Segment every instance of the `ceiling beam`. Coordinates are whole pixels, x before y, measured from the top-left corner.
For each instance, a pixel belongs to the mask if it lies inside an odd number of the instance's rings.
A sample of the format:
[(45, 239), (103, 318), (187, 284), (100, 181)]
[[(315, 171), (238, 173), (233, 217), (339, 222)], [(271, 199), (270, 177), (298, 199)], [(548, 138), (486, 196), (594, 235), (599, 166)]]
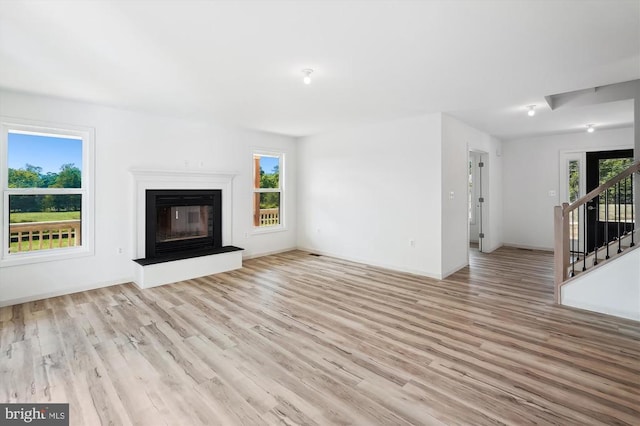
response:
[(549, 106), (552, 110), (611, 102), (632, 99), (638, 99), (640, 96), (640, 80), (629, 81), (602, 86), (547, 96), (545, 98)]

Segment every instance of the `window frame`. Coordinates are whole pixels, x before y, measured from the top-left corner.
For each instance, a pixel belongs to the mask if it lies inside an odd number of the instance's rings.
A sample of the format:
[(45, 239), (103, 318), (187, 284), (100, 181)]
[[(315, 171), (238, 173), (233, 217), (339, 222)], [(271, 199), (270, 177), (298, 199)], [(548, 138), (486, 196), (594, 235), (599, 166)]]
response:
[[(257, 149), (253, 149), (251, 157), (252, 163), (251, 167), (252, 171), (251, 178), (252, 200), (256, 194), (265, 193), (280, 193), (279, 220), (279, 225), (264, 226), (254, 225), (253, 216), (255, 213), (252, 206), (251, 213), (251, 225), (254, 234), (258, 234), (274, 232), (278, 232), (286, 230), (286, 223), (285, 200), (286, 196), (285, 183), (286, 170), (285, 159), (286, 153), (279, 151), (274, 151)], [(255, 188), (254, 184), (256, 177), (256, 173), (259, 173), (259, 169), (256, 171), (254, 157), (261, 156), (278, 158), (279, 172), (279, 188)]]
[[(0, 239), (2, 246), (0, 253), (0, 267), (20, 265), (75, 258), (94, 255), (94, 156), (95, 132), (93, 128), (48, 123), (5, 117), (0, 117), (0, 179), (0, 191), (2, 191), (2, 225), (0, 229)], [(68, 195), (77, 194), (81, 196), (81, 245), (72, 247), (37, 250), (29, 252), (9, 253), (9, 245), (6, 241), (9, 237), (9, 195), (39, 195), (41, 194), (50, 195)], [(81, 140), (82, 145), (81, 188), (8, 188), (8, 139), (10, 133), (34, 134), (48, 136), (67, 137)]]

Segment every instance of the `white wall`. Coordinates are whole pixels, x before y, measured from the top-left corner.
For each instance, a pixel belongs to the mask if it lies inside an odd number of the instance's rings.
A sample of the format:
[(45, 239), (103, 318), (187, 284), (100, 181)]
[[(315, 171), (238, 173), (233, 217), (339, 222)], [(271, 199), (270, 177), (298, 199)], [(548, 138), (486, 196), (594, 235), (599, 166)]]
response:
[(468, 202), (467, 198), (468, 182), (468, 142), (460, 130), (464, 130), (464, 124), (444, 114), (442, 120), (442, 191), (441, 195), (442, 211), (442, 274), (446, 276), (467, 265), (468, 261)]
[(640, 321), (640, 249), (636, 249), (631, 252), (614, 259), (598, 268), (587, 273), (564, 285), (561, 289), (561, 304), (627, 318)]
[(482, 151), (489, 154), (482, 159), (486, 164), (483, 174), (484, 197), (486, 201), (483, 213), (483, 231), (486, 237), (483, 241), (483, 251), (490, 252), (502, 245), (502, 160), (499, 156), (502, 145), (500, 141), (485, 133), (479, 131), (452, 117), (445, 114), (442, 118), (442, 160), (443, 164), (442, 175), (442, 245), (443, 249), (442, 260), (442, 270), (444, 276), (454, 272), (468, 263), (468, 203), (467, 199), (468, 181), (468, 150)]
[[(95, 128), (95, 224), (95, 253), (93, 257), (0, 268), (0, 305), (83, 289), (131, 281), (134, 274), (132, 259), (135, 255), (133, 188), (133, 180), (129, 170), (135, 168), (174, 169), (178, 170), (197, 169), (238, 173), (233, 182), (233, 244), (245, 248), (245, 257), (296, 248), (296, 146), (293, 138), (222, 126), (212, 122), (202, 122), (152, 115), (64, 100), (0, 91), (0, 115), (24, 119)], [(287, 156), (286, 187), (287, 231), (252, 235), (252, 208), (251, 185), (253, 147), (285, 152)], [(123, 254), (116, 253), (119, 246), (125, 250)]]
[(298, 149), (298, 212), (299, 216), (298, 246), (308, 250), (434, 277), (441, 277), (441, 182), (442, 178), (441, 147), (441, 114), (432, 114), (388, 122), (355, 127), (312, 137), (300, 138)]
[(502, 165), (498, 155), (501, 145), (499, 141), (447, 115), (433, 114), (382, 123), (355, 127), (322, 135), (300, 139), (298, 150), (299, 181), (298, 208), (299, 217), (298, 244), (302, 249), (439, 278), (446, 276), (468, 264), (468, 222), (467, 215), (468, 149), (484, 150), (489, 153), (489, 160), (495, 165), (486, 177), (489, 190), (485, 197), (492, 202), (485, 217), (486, 247), (489, 252), (503, 244), (500, 226), (502, 208), (501, 195)]
[[(584, 132), (523, 139), (503, 142), (503, 155), (502, 160), (504, 165), (503, 188), (504, 212), (504, 244), (513, 246), (549, 250), (553, 250), (553, 207), (559, 204), (560, 184), (559, 157), (561, 151), (586, 151), (633, 148), (634, 136), (632, 128), (609, 130), (599, 130), (591, 134)], [(549, 196), (549, 190), (555, 191), (556, 196)]]

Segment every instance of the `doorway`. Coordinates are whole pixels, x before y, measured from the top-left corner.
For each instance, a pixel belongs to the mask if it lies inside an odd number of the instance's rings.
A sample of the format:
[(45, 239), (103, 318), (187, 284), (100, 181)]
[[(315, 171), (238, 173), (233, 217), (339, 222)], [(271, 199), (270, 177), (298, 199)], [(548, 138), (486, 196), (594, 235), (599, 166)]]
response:
[[(632, 210), (628, 205), (631, 201), (630, 193), (632, 188), (627, 188), (625, 183), (625, 187), (614, 187), (595, 198), (587, 204), (586, 217), (586, 225), (587, 233), (586, 238), (588, 251), (602, 246), (618, 238), (620, 227), (624, 227), (623, 231), (629, 231), (628, 226), (633, 227), (633, 222), (629, 220)], [(586, 152), (586, 193), (590, 192), (628, 168), (633, 162), (633, 149), (590, 152)]]
[(487, 209), (485, 196), (486, 190), (487, 174), (487, 163), (488, 153), (480, 151), (469, 151), (468, 172), (468, 212), (469, 234), (469, 247), (476, 250), (483, 252), (483, 241), (485, 238), (485, 230), (483, 225), (486, 221)]

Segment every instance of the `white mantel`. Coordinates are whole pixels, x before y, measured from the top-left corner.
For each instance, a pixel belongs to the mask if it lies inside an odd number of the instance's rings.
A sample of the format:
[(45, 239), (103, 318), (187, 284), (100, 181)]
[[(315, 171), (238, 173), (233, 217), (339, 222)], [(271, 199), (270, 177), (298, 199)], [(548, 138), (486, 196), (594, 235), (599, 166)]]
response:
[(135, 230), (134, 235), (136, 235), (135, 252), (137, 258), (145, 258), (145, 234), (146, 190), (179, 189), (222, 189), (222, 222), (223, 226), (222, 245), (232, 245), (232, 182), (237, 173), (223, 173), (211, 171), (204, 171), (145, 169), (131, 169), (131, 173), (134, 180), (134, 193), (135, 199), (133, 204), (136, 210)]
[[(135, 230), (135, 250), (136, 258), (145, 258), (145, 227), (146, 205), (146, 190), (181, 189), (222, 189), (222, 242), (223, 246), (232, 244), (232, 182), (237, 173), (206, 171), (201, 170), (193, 171), (185, 170), (131, 169), (134, 182)], [(242, 258), (240, 251), (218, 255), (206, 256), (146, 266), (137, 265), (136, 282), (141, 288), (146, 288), (215, 273), (222, 272), (240, 267)]]

